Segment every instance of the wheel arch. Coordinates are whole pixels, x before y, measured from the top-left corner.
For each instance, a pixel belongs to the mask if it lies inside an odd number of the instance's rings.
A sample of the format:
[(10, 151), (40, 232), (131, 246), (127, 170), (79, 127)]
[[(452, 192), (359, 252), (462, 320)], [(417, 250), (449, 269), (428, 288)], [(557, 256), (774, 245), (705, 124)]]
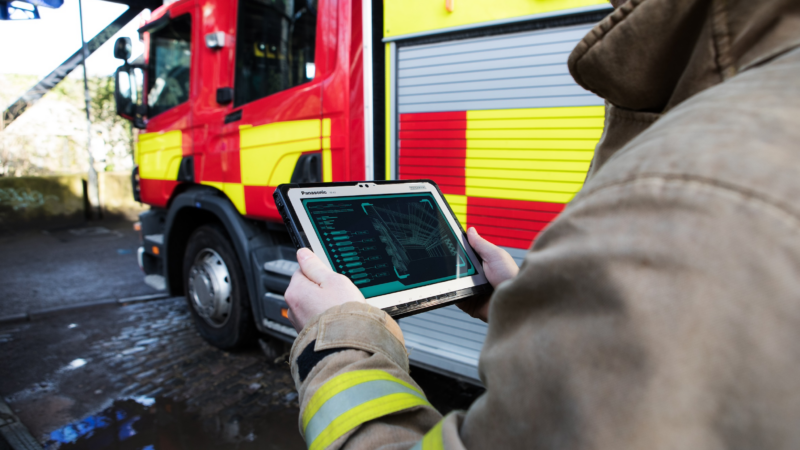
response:
[(247, 291), (252, 303), (257, 297), (254, 275), (249, 263), (249, 241), (258, 231), (244, 218), (239, 213), (230, 201), (213, 188), (193, 187), (175, 196), (171, 202), (166, 221), (164, 240), (165, 274), (168, 290), (171, 295), (184, 295), (183, 276), (183, 259), (189, 238), (194, 230), (203, 225), (215, 223), (220, 225), (228, 235), (245, 276)]

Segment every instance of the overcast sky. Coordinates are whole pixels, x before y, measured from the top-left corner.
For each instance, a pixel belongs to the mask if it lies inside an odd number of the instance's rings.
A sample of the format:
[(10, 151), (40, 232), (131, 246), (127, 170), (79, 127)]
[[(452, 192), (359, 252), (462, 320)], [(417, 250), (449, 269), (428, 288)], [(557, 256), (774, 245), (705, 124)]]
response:
[[(66, 0), (60, 9), (39, 8), (41, 19), (37, 20), (11, 21), (0, 21), (0, 67), (0, 73), (32, 74), (41, 77), (49, 73), (73, 53), (80, 49), (81, 43), (79, 19), (78, 0)], [(87, 68), (90, 75), (112, 75), (115, 69), (120, 65), (120, 61), (113, 58), (113, 45), (118, 36), (129, 36), (133, 43), (133, 58), (143, 53), (143, 47), (136, 32), (140, 25), (137, 17), (87, 59)], [(127, 9), (125, 5), (98, 0), (83, 0), (84, 22), (84, 30), (87, 42)], [(82, 70), (76, 69), (71, 76), (82, 75)]]

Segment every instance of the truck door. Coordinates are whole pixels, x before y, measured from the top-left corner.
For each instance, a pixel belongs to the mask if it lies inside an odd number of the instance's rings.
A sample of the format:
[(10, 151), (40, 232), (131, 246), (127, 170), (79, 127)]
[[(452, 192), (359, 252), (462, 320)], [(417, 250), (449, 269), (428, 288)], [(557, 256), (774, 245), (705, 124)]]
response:
[[(212, 169), (203, 169), (200, 182), (222, 189), (242, 214), (252, 218), (280, 220), (272, 198), (273, 189), (279, 184), (289, 182), (302, 154), (322, 154), (323, 124), (321, 118), (321, 78), (316, 75), (315, 54), (317, 27), (316, 0), (239, 0), (237, 8), (234, 62), (231, 66), (233, 85), (232, 107), (219, 124), (219, 138), (213, 137), (215, 149), (208, 149), (209, 155), (216, 152), (221, 171), (214, 173)], [(321, 164), (321, 157), (314, 159)]]
[(192, 141), (189, 132), (192, 120), (191, 90), (195, 85), (192, 79), (192, 15), (188, 6), (171, 10), (171, 16), (159, 22), (147, 33), (148, 49), (148, 67), (146, 75), (147, 132), (139, 135), (137, 159), (141, 181), (141, 198), (143, 202), (157, 206), (166, 206), (178, 181), (178, 175), (182, 157), (192, 153)]

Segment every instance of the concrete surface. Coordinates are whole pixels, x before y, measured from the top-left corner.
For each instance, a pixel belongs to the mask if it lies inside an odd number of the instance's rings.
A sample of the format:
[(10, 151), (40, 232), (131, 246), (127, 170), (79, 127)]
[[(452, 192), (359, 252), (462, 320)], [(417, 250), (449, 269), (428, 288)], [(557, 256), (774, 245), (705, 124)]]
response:
[(158, 292), (143, 284), (143, 275), (138, 266), (136, 255), (138, 245), (138, 233), (133, 230), (131, 222), (98, 221), (83, 225), (53, 229), (46, 231), (33, 230), (22, 232), (0, 233), (0, 284), (2, 291), (0, 298), (0, 316), (9, 316), (42, 309), (100, 300), (151, 294)]

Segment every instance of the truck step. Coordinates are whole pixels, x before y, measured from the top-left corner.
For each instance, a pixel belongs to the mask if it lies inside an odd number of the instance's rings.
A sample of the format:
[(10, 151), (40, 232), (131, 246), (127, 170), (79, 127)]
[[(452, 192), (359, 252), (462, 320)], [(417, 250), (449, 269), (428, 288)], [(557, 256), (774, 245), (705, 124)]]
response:
[(155, 274), (146, 275), (144, 279), (145, 284), (157, 290), (161, 291), (166, 290), (166, 281), (164, 276)]
[(290, 278), (299, 267), (299, 265), (296, 261), (292, 261), (283, 259), (279, 259), (277, 260), (269, 261), (265, 263), (263, 267), (265, 271), (275, 274), (282, 275)]

